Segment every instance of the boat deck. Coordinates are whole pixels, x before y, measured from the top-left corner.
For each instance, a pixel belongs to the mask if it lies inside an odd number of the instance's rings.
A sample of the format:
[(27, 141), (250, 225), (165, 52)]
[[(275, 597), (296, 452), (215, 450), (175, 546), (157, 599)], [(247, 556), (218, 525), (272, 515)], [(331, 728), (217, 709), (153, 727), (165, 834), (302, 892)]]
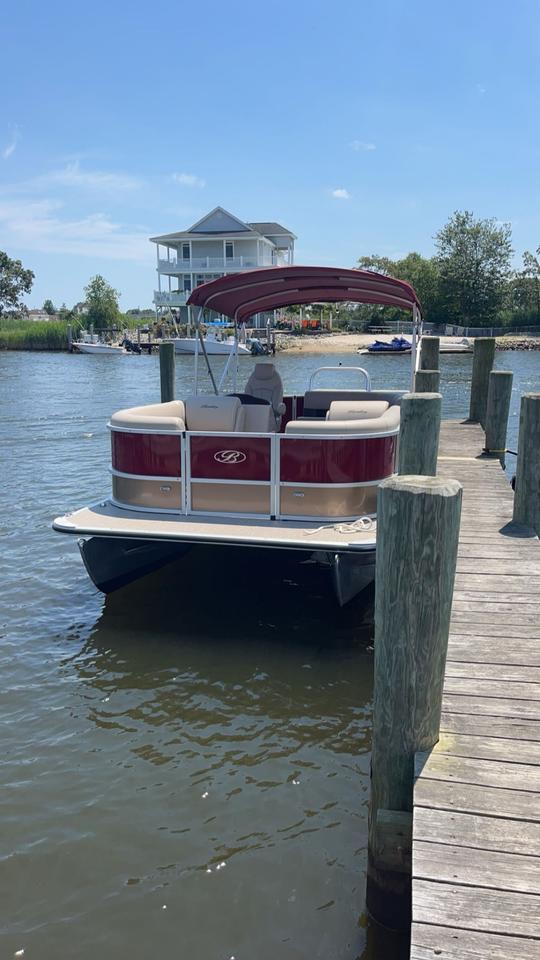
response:
[(352, 523), (327, 521), (315, 522), (282, 521), (265, 519), (224, 518), (216, 516), (148, 513), (120, 508), (106, 501), (56, 519), (53, 525), (56, 531), (82, 536), (132, 537), (166, 541), (171, 540), (192, 543), (209, 543), (291, 549), (354, 552), (375, 549), (377, 522), (373, 521), (370, 530), (356, 530)]
[(540, 542), (529, 529), (512, 524), (513, 492), (498, 461), (481, 456), (485, 436), (478, 425), (446, 422), (441, 427), (439, 474), (458, 479), (464, 487), (463, 506), (439, 742), (431, 752), (417, 755), (417, 777), (414, 791), (412, 960), (432, 960), (436, 955), (448, 960), (470, 960), (491, 957), (501, 960), (540, 958)]

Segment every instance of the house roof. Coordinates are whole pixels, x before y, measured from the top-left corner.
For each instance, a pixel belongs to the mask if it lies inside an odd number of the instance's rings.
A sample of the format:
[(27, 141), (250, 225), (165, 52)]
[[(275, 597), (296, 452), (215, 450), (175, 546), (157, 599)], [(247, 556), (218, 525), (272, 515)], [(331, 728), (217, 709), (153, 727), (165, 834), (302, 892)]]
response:
[(419, 300), (412, 286), (404, 281), (370, 271), (329, 267), (303, 266), (291, 266), (263, 268), (228, 275), (201, 285), (193, 289), (187, 304), (210, 308), (240, 322), (244, 322), (256, 313), (296, 304), (304, 304), (318, 302), (349, 302), (383, 304), (409, 309), (420, 308)]
[[(186, 230), (150, 238), (151, 242), (161, 243), (176, 242), (181, 240), (210, 238), (218, 236), (222, 238), (241, 236), (254, 236), (258, 237), (279, 236), (287, 236), (295, 238), (294, 234), (276, 222), (256, 222), (250, 223), (242, 221), (234, 215), (230, 213), (223, 208), (218, 206)], [(223, 223), (224, 229), (213, 229), (206, 231), (198, 228), (207, 221), (212, 219), (216, 215), (229, 222)]]
[(278, 223), (274, 222), (249, 222), (248, 224), (251, 228), (265, 236), (282, 235), (287, 235), (296, 238), (292, 232)]

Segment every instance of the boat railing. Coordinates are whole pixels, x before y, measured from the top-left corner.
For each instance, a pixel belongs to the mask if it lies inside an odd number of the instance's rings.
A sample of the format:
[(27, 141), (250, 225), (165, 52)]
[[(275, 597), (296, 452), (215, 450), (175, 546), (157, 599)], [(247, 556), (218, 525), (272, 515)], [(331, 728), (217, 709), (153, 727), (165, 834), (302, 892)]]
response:
[(309, 432), (292, 434), (172, 430), (109, 425), (112, 435), (112, 461), (113, 503), (121, 508), (145, 512), (217, 517), (331, 522), (352, 520), (362, 515), (375, 516), (377, 487), (380, 481), (394, 472), (398, 427), (365, 434), (329, 432), (322, 423), (318, 432), (313, 423)]
[(371, 391), (371, 379), (367, 370), (359, 366), (346, 366), (340, 365), (338, 366), (323, 366), (316, 369), (311, 375), (309, 381), (308, 389), (311, 390), (313, 386), (313, 382), (318, 375), (325, 372), (330, 372), (349, 373), (352, 371), (362, 374), (364, 379), (365, 385), (364, 390)]

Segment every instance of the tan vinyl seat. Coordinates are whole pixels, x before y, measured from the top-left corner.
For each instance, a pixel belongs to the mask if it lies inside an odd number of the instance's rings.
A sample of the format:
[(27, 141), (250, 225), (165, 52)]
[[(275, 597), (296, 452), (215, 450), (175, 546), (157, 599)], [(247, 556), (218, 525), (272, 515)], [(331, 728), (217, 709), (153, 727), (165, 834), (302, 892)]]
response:
[(191, 431), (226, 432), (234, 432), (244, 430), (244, 409), (239, 399), (235, 397), (205, 395), (186, 398), (185, 402), (186, 416), (186, 428)]
[(243, 406), (244, 416), (243, 432), (261, 433), (276, 432), (276, 418), (271, 404), (247, 404)]
[(276, 418), (281, 417), (285, 411), (285, 406), (283, 402), (283, 384), (280, 376), (272, 362), (258, 362), (250, 376), (245, 387), (245, 393), (268, 401), (271, 405)]
[(329, 410), (325, 418), (330, 421), (341, 420), (368, 420), (380, 417), (387, 411), (390, 405), (386, 400), (336, 400), (331, 402)]
[(301, 420), (290, 421), (286, 426), (285, 431), (286, 435), (296, 434), (301, 435), (318, 435), (323, 436), (348, 434), (360, 436), (368, 436), (372, 434), (396, 432), (399, 428), (400, 418), (400, 409), (398, 405), (392, 405), (381, 416), (365, 419), (345, 419), (337, 420), (308, 418)]
[(110, 422), (112, 426), (118, 429), (125, 428), (151, 431), (156, 430), (184, 431), (186, 414), (183, 401), (175, 400), (166, 403), (154, 404), (125, 409), (112, 414)]
[(408, 391), (402, 390), (373, 390), (369, 391), (348, 389), (339, 390), (333, 389), (318, 389), (305, 391), (303, 411), (304, 416), (325, 417), (330, 408), (331, 403), (335, 401), (349, 401), (365, 403), (367, 401), (387, 401), (390, 405), (399, 404), (402, 396)]

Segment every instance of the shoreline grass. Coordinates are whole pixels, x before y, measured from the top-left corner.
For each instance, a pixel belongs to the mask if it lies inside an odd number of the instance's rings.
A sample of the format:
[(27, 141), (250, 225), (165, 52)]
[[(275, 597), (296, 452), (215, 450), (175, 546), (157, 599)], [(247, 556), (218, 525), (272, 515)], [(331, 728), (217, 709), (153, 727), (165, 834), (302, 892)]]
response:
[[(39, 321), (0, 317), (0, 350), (59, 351), (68, 351), (68, 326), (71, 325), (73, 339), (76, 340), (81, 330), (85, 328), (84, 319), (65, 321), (61, 320)], [(117, 322), (118, 331), (137, 328), (136, 318), (120, 316)]]

